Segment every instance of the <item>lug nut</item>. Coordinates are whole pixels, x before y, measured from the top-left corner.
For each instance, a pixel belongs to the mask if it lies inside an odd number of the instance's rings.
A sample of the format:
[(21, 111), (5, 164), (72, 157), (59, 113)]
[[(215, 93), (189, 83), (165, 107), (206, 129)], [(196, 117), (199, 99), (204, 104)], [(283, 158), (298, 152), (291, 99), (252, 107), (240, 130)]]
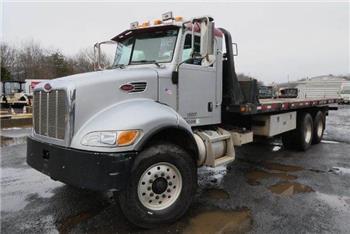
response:
[(157, 199), (159, 199), (159, 196), (154, 197)]
[(150, 195), (152, 198), (154, 194), (152, 193), (150, 193)]

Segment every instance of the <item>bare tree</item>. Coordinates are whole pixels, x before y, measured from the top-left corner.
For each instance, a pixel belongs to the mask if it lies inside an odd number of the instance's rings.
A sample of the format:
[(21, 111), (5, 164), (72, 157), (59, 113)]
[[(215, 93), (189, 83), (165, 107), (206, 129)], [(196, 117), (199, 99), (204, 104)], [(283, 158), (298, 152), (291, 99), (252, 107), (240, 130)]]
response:
[(0, 47), (0, 51), (1, 71), (1, 80), (10, 80), (11, 78), (11, 74), (14, 69), (15, 64), (15, 60), (16, 52), (13, 48), (6, 44), (1, 44)]

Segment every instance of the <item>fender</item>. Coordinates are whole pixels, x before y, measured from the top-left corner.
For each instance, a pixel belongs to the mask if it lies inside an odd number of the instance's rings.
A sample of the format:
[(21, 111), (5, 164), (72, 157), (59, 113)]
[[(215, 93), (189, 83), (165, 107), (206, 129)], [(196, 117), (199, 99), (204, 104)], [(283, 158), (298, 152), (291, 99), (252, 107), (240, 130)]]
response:
[[(170, 107), (150, 99), (145, 99), (134, 99), (123, 101), (104, 109), (93, 116), (77, 131), (72, 140), (71, 147), (76, 149), (100, 152), (113, 152), (134, 151), (138, 151), (146, 140), (155, 133), (161, 129), (168, 128), (180, 128), (192, 135), (192, 131), (190, 126), (186, 122), (177, 112)], [(81, 144), (81, 141), (84, 136), (90, 132), (99, 131), (124, 130), (129, 130), (132, 129), (137, 129), (141, 130), (141, 134), (134, 144), (130, 146), (109, 148), (107, 147), (97, 147), (85, 146)]]

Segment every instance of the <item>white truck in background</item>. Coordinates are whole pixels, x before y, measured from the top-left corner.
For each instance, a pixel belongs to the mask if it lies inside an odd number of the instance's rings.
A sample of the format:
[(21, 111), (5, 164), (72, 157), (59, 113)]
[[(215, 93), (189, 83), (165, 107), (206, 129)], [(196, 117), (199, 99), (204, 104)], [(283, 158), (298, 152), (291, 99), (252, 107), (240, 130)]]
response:
[(340, 96), (342, 99), (341, 103), (346, 104), (350, 104), (350, 85), (343, 85), (340, 91)]

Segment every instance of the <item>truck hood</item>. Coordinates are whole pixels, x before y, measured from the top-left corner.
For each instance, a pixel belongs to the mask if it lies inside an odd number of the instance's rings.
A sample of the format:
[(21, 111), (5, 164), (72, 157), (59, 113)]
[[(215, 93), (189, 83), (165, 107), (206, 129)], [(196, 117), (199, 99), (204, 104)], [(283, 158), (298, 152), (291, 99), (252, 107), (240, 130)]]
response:
[[(156, 70), (148, 67), (129, 68), (108, 70), (93, 72), (78, 74), (56, 79), (38, 84), (35, 90), (44, 89), (45, 84), (49, 83), (53, 90), (58, 89), (67, 89), (68, 93), (75, 89), (75, 121), (74, 132), (78, 131), (82, 125), (88, 121), (93, 116), (103, 110), (115, 104), (129, 99), (140, 98), (147, 98), (157, 101), (158, 95), (158, 74)], [(145, 89), (138, 92), (127, 93), (119, 88), (124, 84), (132, 83), (134, 82), (141, 82), (146, 85)]]

